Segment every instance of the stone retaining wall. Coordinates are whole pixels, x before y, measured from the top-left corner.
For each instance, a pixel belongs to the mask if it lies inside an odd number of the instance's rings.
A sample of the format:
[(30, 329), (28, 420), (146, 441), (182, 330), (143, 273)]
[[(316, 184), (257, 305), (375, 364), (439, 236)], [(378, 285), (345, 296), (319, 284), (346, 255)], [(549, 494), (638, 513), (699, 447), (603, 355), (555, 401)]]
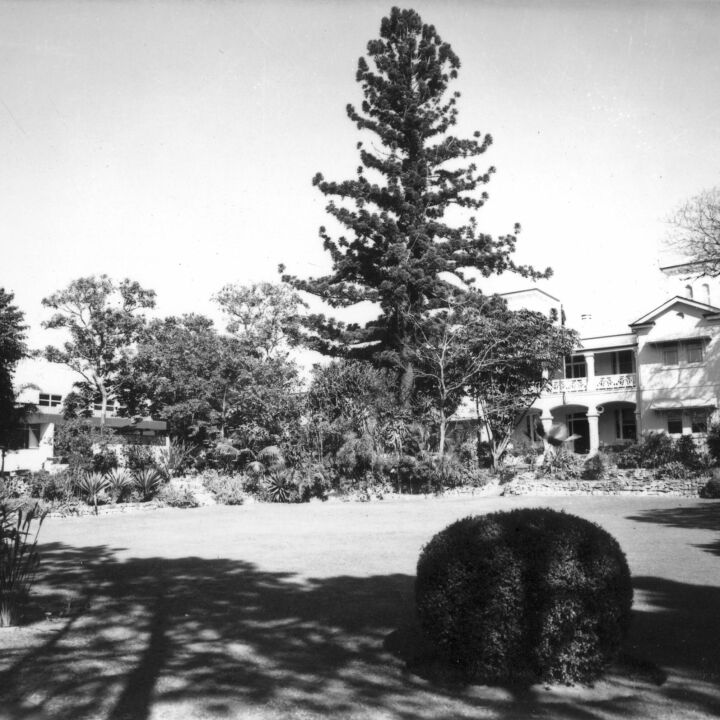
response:
[(643, 495), (661, 495), (685, 497), (698, 497), (699, 491), (707, 482), (707, 477), (684, 479), (661, 479), (653, 476), (649, 471), (643, 470), (620, 472), (612, 477), (602, 480), (560, 480), (549, 477), (536, 477), (534, 473), (523, 473), (503, 487), (503, 495), (622, 495), (626, 494)]

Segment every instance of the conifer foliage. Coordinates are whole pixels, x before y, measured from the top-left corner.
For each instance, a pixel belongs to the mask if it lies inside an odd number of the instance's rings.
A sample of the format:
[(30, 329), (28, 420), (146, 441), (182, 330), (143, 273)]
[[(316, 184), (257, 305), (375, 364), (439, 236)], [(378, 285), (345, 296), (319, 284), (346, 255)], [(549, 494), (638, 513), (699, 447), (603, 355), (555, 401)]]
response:
[[(506, 236), (494, 237), (480, 232), (473, 212), (480, 209), (488, 197), (484, 189), (495, 169), (479, 170), (473, 159), (484, 154), (493, 141), (490, 135), (476, 131), (470, 139), (461, 139), (450, 132), (457, 122), (459, 93), (449, 91), (461, 65), (459, 58), (431, 25), (425, 24), (415, 11), (395, 8), (381, 21), (380, 38), (368, 42), (367, 57), (360, 57), (356, 76), (365, 97), (359, 109), (349, 104), (346, 112), (358, 129), (373, 137), (371, 144), (358, 143), (360, 162), (356, 178), (339, 182), (326, 180), (319, 172), (312, 182), (330, 199), (326, 210), (344, 230), (336, 238), (323, 226), (319, 233), (333, 263), (329, 275), (306, 279), (283, 275), (296, 289), (311, 293), (336, 308), (349, 307), (368, 300), (381, 308), (379, 317), (364, 326), (344, 324), (317, 314), (309, 317), (310, 345), (326, 354), (370, 358), (399, 370), (399, 398), (406, 399), (413, 388), (412, 350), (416, 325), (411, 319), (432, 308), (444, 306), (448, 296), (459, 291), (442, 276), (448, 272), (463, 283), (471, 283), (474, 275), (488, 276), (508, 271), (536, 279), (551, 274), (512, 262), (519, 226)], [(451, 207), (459, 208), (470, 216), (453, 225), (444, 217)]]

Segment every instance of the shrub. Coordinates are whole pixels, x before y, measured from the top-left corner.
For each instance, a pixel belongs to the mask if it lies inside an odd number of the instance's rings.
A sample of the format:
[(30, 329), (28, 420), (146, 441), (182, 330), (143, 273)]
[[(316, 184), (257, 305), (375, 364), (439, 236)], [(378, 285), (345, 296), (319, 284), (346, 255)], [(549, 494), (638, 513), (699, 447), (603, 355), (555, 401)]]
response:
[(720, 499), (720, 478), (713, 477), (700, 489), (699, 494), (701, 498), (712, 499)]
[(101, 447), (99, 452), (92, 455), (92, 467), (93, 471), (104, 475), (110, 471), (118, 467), (118, 459), (116, 454), (112, 449), (105, 447)]
[[(446, 453), (441, 456), (433, 455), (432, 460), (435, 471), (435, 476), (434, 481), (436, 490), (458, 487), (470, 482), (473, 473), (469, 469), (461, 460), (459, 454)], [(476, 462), (473, 467), (477, 467)]]
[(687, 469), (694, 470), (699, 469), (703, 464), (701, 456), (694, 439), (691, 435), (683, 435), (674, 442), (674, 460), (679, 463), (683, 464)]
[(642, 460), (640, 466), (651, 469), (657, 468), (675, 459), (675, 444), (672, 438), (667, 434), (663, 432), (648, 432), (640, 446)]
[(162, 488), (158, 495), (158, 499), (166, 505), (170, 507), (185, 508), (183, 509), (200, 507), (197, 499), (189, 488), (180, 488), (170, 485)]
[(643, 466), (643, 455), (642, 446), (639, 444), (632, 444), (619, 451), (616, 455), (616, 461), (618, 468), (625, 469), (637, 469)]
[(586, 460), (583, 467), (582, 474), (582, 479), (593, 480), (598, 480), (605, 479), (608, 474), (608, 461), (606, 456), (601, 453), (597, 453)]
[[(39, 557), (36, 549), (37, 537), (45, 515), (37, 505), (25, 513), (20, 509), (11, 512), (7, 507), (0, 505), (0, 628), (16, 624), (20, 621), (39, 562)], [(37, 520), (33, 538), (33, 524)]]
[(691, 469), (681, 461), (673, 460), (660, 467), (657, 472), (658, 476), (662, 478), (673, 479), (687, 479), (692, 473)]
[(30, 483), (25, 479), (18, 477), (6, 478), (0, 478), (0, 502), (12, 499), (15, 499), (30, 495), (31, 489)]
[(706, 436), (706, 444), (710, 455), (715, 465), (720, 465), (720, 423), (712, 423), (708, 428)]
[(438, 474), (432, 460), (428, 458), (417, 458), (410, 455), (400, 455), (395, 466), (390, 469), (390, 475), (394, 478), (398, 492), (405, 490), (412, 494), (432, 492), (438, 485)]
[(563, 448), (552, 453), (546, 453), (540, 468), (540, 473), (544, 475), (550, 475), (559, 480), (565, 480), (578, 479), (582, 476), (583, 468), (583, 460)]
[(157, 468), (157, 464), (154, 452), (152, 446), (148, 446), (127, 444), (122, 449), (124, 460), (123, 464), (130, 472), (134, 474), (140, 471)]
[(161, 473), (166, 480), (182, 475), (184, 471), (188, 469), (192, 462), (192, 449), (182, 442), (172, 439), (169, 446), (161, 450), (157, 464)]
[(389, 483), (377, 478), (372, 473), (368, 473), (365, 477), (360, 479), (340, 477), (337, 484), (337, 489), (341, 498), (345, 500), (353, 500), (362, 502), (366, 502), (375, 499), (381, 500), (387, 495), (393, 492), (393, 486)]
[(440, 532), (425, 546), (419, 558), (415, 593), (421, 626), (443, 656), (470, 678), (484, 681), (589, 681), (597, 677), (618, 652), (628, 627), (632, 600), (632, 588), (626, 559), (616, 540), (599, 526), (575, 516), (546, 509), (523, 509), (461, 519)]
[(150, 500), (159, 491), (162, 477), (158, 471), (150, 468), (146, 468), (136, 471), (133, 475), (135, 486), (140, 493), (144, 501)]
[(52, 473), (43, 470), (31, 474), (27, 481), (30, 488), (30, 495), (34, 498), (50, 502), (69, 502), (75, 498), (74, 488), (75, 484), (72, 476), (69, 471), (63, 471)]
[(222, 475), (213, 470), (206, 470), (201, 477), (203, 486), (212, 494), (218, 504), (227, 505), (240, 505), (244, 503), (246, 496), (244, 488), (245, 484), (243, 476), (239, 475)]
[(335, 455), (335, 461), (339, 472), (348, 477), (360, 477), (366, 472), (372, 470), (375, 463), (376, 455), (373, 446), (372, 438), (367, 435), (358, 437), (353, 433), (348, 433), (345, 437), (344, 442)]

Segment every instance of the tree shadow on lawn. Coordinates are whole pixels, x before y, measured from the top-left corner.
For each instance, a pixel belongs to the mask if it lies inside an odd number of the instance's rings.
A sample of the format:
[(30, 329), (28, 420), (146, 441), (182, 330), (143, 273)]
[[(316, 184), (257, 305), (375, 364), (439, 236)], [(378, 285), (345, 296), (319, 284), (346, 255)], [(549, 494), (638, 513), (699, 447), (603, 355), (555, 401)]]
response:
[[(461, 685), (439, 671), (431, 654), (407, 668), (408, 648), (417, 645), (412, 576), (400, 574), (369, 577), (343, 576), (303, 581), (288, 573), (264, 572), (248, 562), (222, 559), (133, 559), (119, 563), (109, 547), (77, 548), (54, 544), (42, 546), (43, 572), (35, 609), (55, 614), (68, 606), (67, 588), (78, 591), (65, 618), (36, 625), (43, 628), (30, 647), (4, 656), (0, 672), (0, 717), (76, 719), (146, 720), (154, 709), (171, 717), (279, 717), (434, 718), (488, 717), (507, 718), (541, 717), (580, 720), (587, 718), (644, 716), (626, 667), (614, 670), (608, 688), (600, 694), (551, 695), (538, 688), (495, 688)], [(680, 697), (676, 686), (651, 689), (655, 703), (671, 701), (702, 712), (720, 714), (720, 705), (708, 686), (707, 663), (720, 665), (720, 656), (711, 643), (718, 637), (718, 620), (709, 617), (720, 601), (720, 590), (672, 583), (654, 578), (639, 578), (635, 585), (651, 595), (658, 612), (637, 612), (630, 647), (632, 654), (680, 669), (689, 680)], [(705, 609), (700, 615), (692, 614), (699, 603)]]
[[(681, 529), (691, 529), (715, 531), (720, 533), (720, 501), (706, 501), (701, 504), (687, 506), (683, 505), (669, 508), (647, 510), (638, 515), (628, 517), (629, 520), (642, 522), (662, 524)], [(720, 538), (710, 543), (702, 544), (696, 546), (711, 553), (720, 555)]]

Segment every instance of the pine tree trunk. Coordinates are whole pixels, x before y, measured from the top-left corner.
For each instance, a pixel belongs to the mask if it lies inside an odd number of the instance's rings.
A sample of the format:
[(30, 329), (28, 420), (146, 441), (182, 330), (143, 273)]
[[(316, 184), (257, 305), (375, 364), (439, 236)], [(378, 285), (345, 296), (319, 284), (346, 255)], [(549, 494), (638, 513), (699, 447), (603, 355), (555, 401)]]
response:
[(401, 365), (398, 388), (398, 401), (402, 409), (409, 409), (412, 398), (415, 376), (413, 363), (408, 356), (407, 348), (403, 348), (400, 355), (400, 361)]

